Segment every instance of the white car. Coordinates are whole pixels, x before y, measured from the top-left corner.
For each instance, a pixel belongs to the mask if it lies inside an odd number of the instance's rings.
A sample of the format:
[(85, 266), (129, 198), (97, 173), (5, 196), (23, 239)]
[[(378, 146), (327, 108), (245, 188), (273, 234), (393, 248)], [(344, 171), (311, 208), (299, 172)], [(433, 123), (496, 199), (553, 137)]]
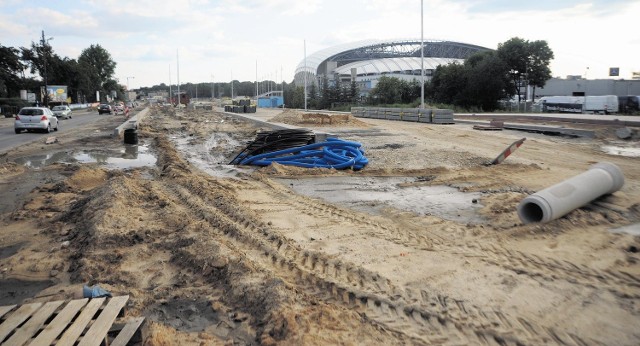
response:
[(52, 109), (53, 114), (57, 117), (63, 119), (72, 118), (72, 111), (69, 106), (65, 105), (57, 105), (59, 106), (54, 106)]
[(14, 124), (15, 133), (19, 134), (24, 130), (30, 131), (35, 130), (40, 130), (49, 133), (52, 129), (58, 131), (59, 122), (58, 119), (48, 107), (23, 107), (16, 116)]

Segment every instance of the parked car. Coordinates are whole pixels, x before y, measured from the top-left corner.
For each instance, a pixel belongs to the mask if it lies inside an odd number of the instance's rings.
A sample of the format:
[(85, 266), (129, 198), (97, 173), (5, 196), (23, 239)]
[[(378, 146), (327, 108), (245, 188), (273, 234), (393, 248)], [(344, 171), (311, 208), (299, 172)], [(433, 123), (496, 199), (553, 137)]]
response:
[(18, 134), (25, 130), (29, 131), (34, 130), (41, 130), (49, 133), (52, 129), (58, 132), (59, 123), (58, 119), (48, 107), (24, 107), (16, 114), (14, 125), (15, 133)]
[(52, 109), (53, 114), (57, 117), (63, 119), (72, 118), (72, 111), (69, 106), (65, 105), (57, 105), (59, 106), (54, 106)]
[(112, 109), (111, 105), (107, 104), (100, 104), (98, 107), (98, 112), (99, 114), (103, 114), (105, 113), (110, 114), (112, 113)]

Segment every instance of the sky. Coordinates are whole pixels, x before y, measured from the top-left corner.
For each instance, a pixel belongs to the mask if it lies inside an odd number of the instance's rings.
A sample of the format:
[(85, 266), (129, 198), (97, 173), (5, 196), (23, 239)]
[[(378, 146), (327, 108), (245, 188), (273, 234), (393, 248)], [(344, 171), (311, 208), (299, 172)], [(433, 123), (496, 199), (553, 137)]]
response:
[[(43, 29), (55, 53), (76, 60), (82, 51), (92, 45), (98, 44), (107, 50), (117, 65), (114, 78), (131, 89), (162, 84), (188, 83), (269, 80), (291, 82), (297, 65), (307, 56), (334, 45), (369, 39), (419, 39), (421, 35), (421, 0), (93, 0), (0, 0), (0, 45), (11, 47), (30, 47), (32, 42), (39, 42)], [(621, 70), (618, 79), (630, 79), (633, 71), (640, 71), (640, 35), (635, 24), (640, 14), (640, 0), (424, 0), (424, 39), (457, 41), (496, 49), (500, 44), (516, 36), (530, 41), (545, 40), (556, 55), (550, 66), (554, 77), (581, 75), (589, 79), (608, 78), (609, 67), (617, 67)]]

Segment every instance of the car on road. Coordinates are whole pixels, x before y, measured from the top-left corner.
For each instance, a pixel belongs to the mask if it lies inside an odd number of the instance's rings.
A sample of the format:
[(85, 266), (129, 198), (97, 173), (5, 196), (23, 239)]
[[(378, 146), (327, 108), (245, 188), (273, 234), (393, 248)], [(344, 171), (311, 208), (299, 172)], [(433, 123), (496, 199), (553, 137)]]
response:
[(30, 131), (35, 130), (44, 131), (48, 133), (52, 130), (58, 131), (59, 123), (58, 119), (48, 107), (23, 107), (18, 113), (15, 118), (14, 127), (16, 134), (20, 134), (24, 130)]
[(114, 110), (115, 114), (119, 114), (120, 113), (124, 114), (125, 112), (125, 107), (124, 105), (119, 103), (115, 105)]
[(54, 106), (52, 109), (53, 114), (58, 118), (66, 119), (68, 118), (72, 118), (72, 111), (69, 106), (65, 105), (57, 105), (59, 106)]
[(112, 113), (112, 109), (111, 105), (107, 104), (100, 104), (98, 107), (98, 112), (99, 114), (103, 114), (105, 113), (110, 114)]

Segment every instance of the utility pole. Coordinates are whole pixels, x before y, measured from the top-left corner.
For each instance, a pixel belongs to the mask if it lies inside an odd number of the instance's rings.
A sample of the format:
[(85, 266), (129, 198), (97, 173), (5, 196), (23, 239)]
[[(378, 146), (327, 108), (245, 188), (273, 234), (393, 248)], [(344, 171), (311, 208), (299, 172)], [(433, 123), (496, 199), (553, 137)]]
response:
[(232, 69), (231, 72), (231, 100), (233, 101), (234, 90), (233, 89), (234, 84), (233, 82), (233, 78)]
[(304, 72), (304, 106), (305, 112), (307, 109), (307, 69), (306, 50), (306, 40), (304, 40), (304, 67), (305, 65)]
[(53, 37), (49, 38), (45, 40), (45, 37), (44, 30), (42, 30), (42, 35), (41, 39), (42, 51), (44, 70), (44, 100), (45, 106), (49, 107), (48, 106), (48, 102), (49, 94), (47, 86), (48, 84), (47, 68), (48, 52), (47, 45), (48, 47), (48, 41), (53, 39)]
[(177, 65), (177, 97), (178, 107), (181, 103), (180, 87), (179, 76), (179, 54), (178, 49), (176, 49)]
[(421, 0), (421, 107), (419, 108), (423, 109), (425, 108), (424, 101), (424, 82), (425, 84), (424, 77), (424, 48), (423, 27), (423, 4), (424, 0)]
[(172, 93), (171, 72), (170, 63), (169, 65), (169, 102), (172, 103)]
[(211, 94), (212, 102), (215, 98), (215, 92), (214, 88), (215, 86), (214, 80), (214, 76), (212, 73), (211, 78), (212, 78), (211, 87)]

